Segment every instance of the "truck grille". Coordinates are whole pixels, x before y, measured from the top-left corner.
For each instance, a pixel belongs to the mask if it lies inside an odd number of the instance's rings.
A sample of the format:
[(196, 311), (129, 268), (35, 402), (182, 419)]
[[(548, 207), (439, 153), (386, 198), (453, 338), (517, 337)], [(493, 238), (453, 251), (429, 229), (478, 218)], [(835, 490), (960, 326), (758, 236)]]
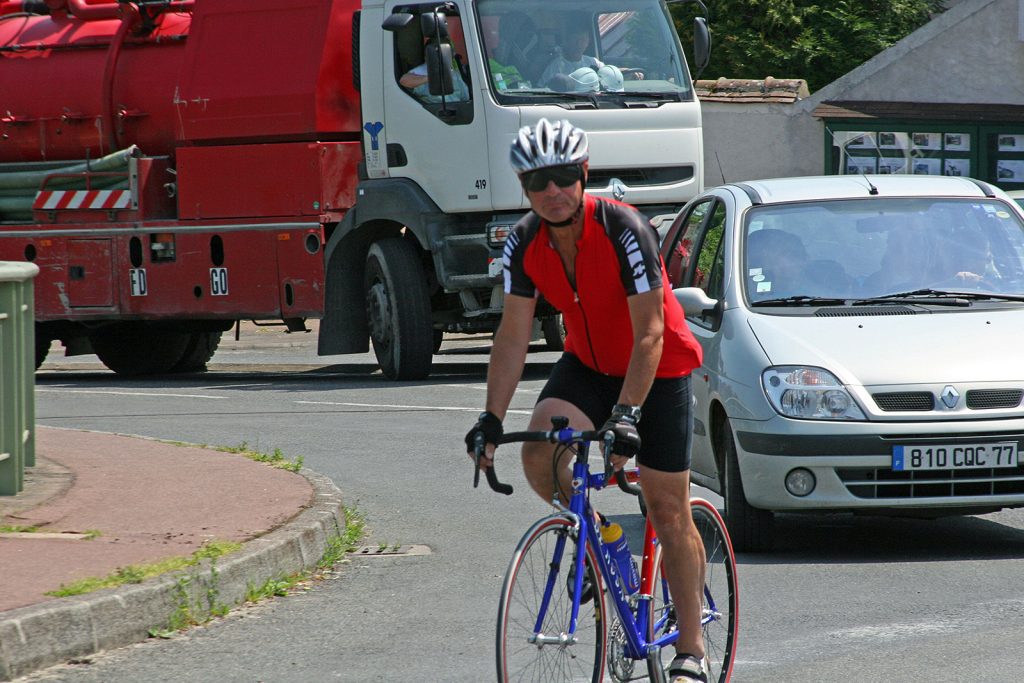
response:
[(586, 189), (602, 189), (608, 187), (613, 179), (618, 179), (628, 187), (636, 187), (673, 184), (689, 180), (694, 177), (694, 169), (692, 165), (685, 166), (650, 168), (630, 168), (590, 170), (587, 178)]
[(1017, 494), (1024, 494), (1024, 467), (1019, 466), (1011, 469), (941, 470), (900, 472), (884, 468), (836, 468), (837, 474), (850, 493), (857, 498), (876, 499), (950, 498), (968, 496), (997, 496)]

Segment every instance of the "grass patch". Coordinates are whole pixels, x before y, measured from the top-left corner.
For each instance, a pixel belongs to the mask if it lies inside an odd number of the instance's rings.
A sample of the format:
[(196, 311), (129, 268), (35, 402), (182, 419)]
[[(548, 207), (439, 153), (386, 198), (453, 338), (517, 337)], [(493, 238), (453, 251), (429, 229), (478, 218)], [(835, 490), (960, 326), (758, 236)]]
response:
[(117, 569), (106, 577), (89, 577), (44, 593), (49, 596), (62, 597), (78, 595), (126, 584), (136, 584), (148, 579), (167, 573), (181, 570), (196, 566), (205, 559), (213, 559), (237, 550), (242, 547), (240, 543), (225, 541), (213, 541), (205, 544), (189, 556), (169, 558), (158, 562), (138, 565), (130, 565)]
[(306, 585), (309, 580), (318, 578), (337, 564), (346, 561), (346, 555), (358, 547), (366, 532), (365, 515), (353, 507), (345, 507), (345, 528), (339, 535), (329, 538), (322, 556), (313, 570), (267, 580), (263, 585), (249, 587), (246, 597), (246, 602), (257, 602), (267, 598), (285, 596), (291, 591), (302, 585)]
[(15, 525), (0, 525), (0, 533), (34, 533), (39, 531), (39, 526)]
[(277, 468), (284, 469), (293, 472), (299, 472), (303, 465), (304, 460), (303, 456), (298, 456), (293, 462), (287, 459), (279, 448), (275, 448), (273, 454), (262, 453), (249, 448), (247, 442), (242, 442), (238, 447), (214, 447), (214, 450), (231, 453), (236, 453), (255, 461), (265, 463)]

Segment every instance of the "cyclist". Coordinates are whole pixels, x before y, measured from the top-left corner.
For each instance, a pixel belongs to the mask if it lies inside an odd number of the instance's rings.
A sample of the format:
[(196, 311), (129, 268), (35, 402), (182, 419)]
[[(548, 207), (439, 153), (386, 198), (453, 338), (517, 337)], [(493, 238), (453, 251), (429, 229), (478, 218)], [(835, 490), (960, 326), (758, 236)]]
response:
[[(656, 232), (638, 211), (625, 204), (592, 196), (584, 192), (589, 160), (587, 134), (564, 119), (553, 124), (543, 118), (533, 127), (522, 127), (511, 147), (511, 161), (533, 209), (520, 220), (506, 241), (503, 258), (505, 295), (502, 319), (494, 340), (488, 367), (486, 409), (465, 438), (470, 452), (477, 434), (483, 434), (488, 445), (480, 466), (492, 465), (495, 441), (503, 434), (502, 422), (524, 369), (538, 294), (561, 311), (567, 335), (564, 354), (557, 362), (533, 409), (529, 430), (550, 429), (552, 416), (566, 416), (574, 430), (593, 430), (597, 424), (616, 433), (613, 464), (619, 470), (630, 456), (638, 455), (641, 484), (652, 524), (663, 546), (664, 568), (678, 612), (680, 636), (669, 672), (671, 681), (706, 681), (700, 619), (705, 551), (692, 519), (689, 506), (690, 372), (701, 363), (701, 350), (685, 324), (682, 310), (672, 293), (658, 252)], [(532, 488), (546, 501), (554, 494), (563, 504), (570, 500), (571, 461), (553, 463), (554, 447), (545, 443), (525, 443), (522, 450), (523, 469)]]

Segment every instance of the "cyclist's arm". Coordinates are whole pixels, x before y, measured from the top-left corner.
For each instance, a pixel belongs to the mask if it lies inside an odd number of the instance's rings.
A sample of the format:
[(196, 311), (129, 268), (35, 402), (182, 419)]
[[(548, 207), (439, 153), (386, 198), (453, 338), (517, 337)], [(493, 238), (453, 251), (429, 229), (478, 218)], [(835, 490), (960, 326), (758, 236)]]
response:
[(631, 296), (627, 299), (634, 341), (629, 363), (618, 402), (629, 405), (642, 405), (653, 383), (662, 353), (664, 329), (663, 289), (659, 287), (649, 291)]
[(505, 294), (501, 321), (493, 341), (488, 368), (486, 410), (503, 419), (522, 374), (532, 333), (534, 313), (536, 302), (536, 298)]

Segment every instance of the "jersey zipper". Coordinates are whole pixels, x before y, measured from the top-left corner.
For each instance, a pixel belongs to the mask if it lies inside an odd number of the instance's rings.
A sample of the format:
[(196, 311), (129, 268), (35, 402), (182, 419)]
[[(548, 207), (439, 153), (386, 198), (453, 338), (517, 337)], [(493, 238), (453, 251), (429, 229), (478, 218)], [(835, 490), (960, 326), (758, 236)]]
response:
[[(582, 316), (588, 345), (595, 368), (600, 373), (605, 374), (601, 368), (597, 358), (591, 337), (585, 309), (580, 298), (576, 285), (575, 278), (568, 278), (568, 272), (566, 274), (573, 292), (575, 302), (579, 309)], [(574, 259), (575, 273), (579, 274), (578, 261), (578, 250)]]

